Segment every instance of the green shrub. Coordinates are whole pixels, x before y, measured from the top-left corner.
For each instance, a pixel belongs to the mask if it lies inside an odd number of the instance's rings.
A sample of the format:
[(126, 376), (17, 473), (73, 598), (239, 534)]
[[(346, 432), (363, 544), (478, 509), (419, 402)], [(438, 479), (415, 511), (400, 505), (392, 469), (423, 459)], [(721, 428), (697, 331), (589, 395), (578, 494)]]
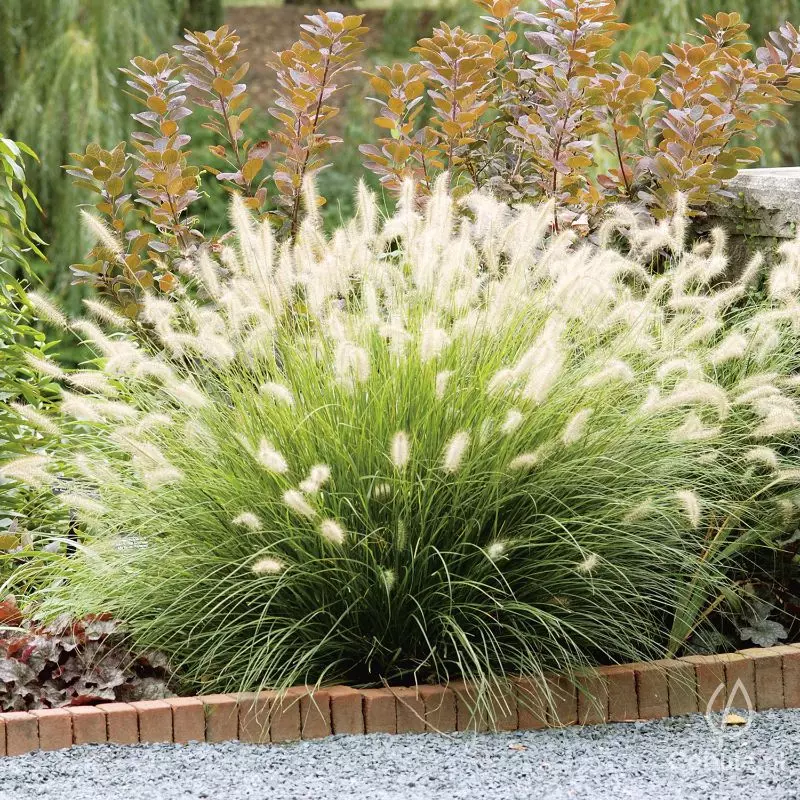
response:
[[(6, 462), (22, 455), (33, 456), (47, 445), (52, 424), (45, 422), (44, 427), (31, 425), (29, 417), (58, 396), (58, 387), (49, 375), (42, 375), (32, 368), (31, 360), (44, 358), (53, 346), (36, 326), (24, 287), (14, 276), (14, 272), (33, 280), (28, 261), (28, 257), (42, 258), (41, 241), (29, 228), (25, 201), (39, 205), (27, 186), (23, 153), (35, 158), (32, 151), (23, 144), (0, 136), (0, 275), (0, 470)], [(50, 545), (53, 534), (63, 532), (66, 513), (53, 499), (49, 491), (32, 490), (18, 481), (0, 478), (0, 587), (11, 577), (20, 558), (26, 558), (40, 548)]]
[[(191, 688), (222, 689), (343, 680), (359, 683), (441, 680), (461, 674), (487, 687), (505, 673), (575, 672), (586, 662), (674, 652), (688, 638), (703, 611), (733, 592), (724, 571), (739, 554), (770, 544), (797, 511), (798, 458), (791, 446), (800, 427), (796, 314), (800, 259), (796, 242), (772, 270), (765, 302), (736, 307), (762, 268), (756, 258), (736, 283), (714, 287), (726, 267), (723, 239), (685, 249), (685, 218), (647, 230), (622, 211), (599, 232), (605, 242), (620, 228), (631, 240), (634, 257), (572, 243), (568, 234), (546, 241), (552, 206), (511, 209), (478, 194), (456, 209), (441, 181), (422, 217), (407, 186), (396, 216), (380, 225), (375, 201), (361, 189), (356, 218), (325, 239), (317, 214), (307, 215), (294, 246), (277, 246), (268, 223), (255, 224), (239, 199), (232, 206), (238, 243), (222, 247), (218, 263), (205, 250), (182, 266), (198, 301), (179, 288), (171, 301), (148, 293), (140, 319), (131, 323), (98, 304), (95, 316), (120, 330), (110, 335), (86, 320), (72, 323), (104, 362), (104, 372), (67, 376), (62, 405), (75, 489), (61, 499), (80, 512), (88, 533), (78, 555), (57, 564), (58, 587), (45, 594), (42, 614), (110, 612), (127, 623), (140, 649), (163, 649)], [(662, 275), (648, 273), (650, 255), (667, 246), (675, 258)], [(43, 466), (22, 461), (11, 470), (47, 484)], [(96, 227), (109, 251), (119, 247), (111, 234)], [(307, 187), (307, 208), (317, 207)]]

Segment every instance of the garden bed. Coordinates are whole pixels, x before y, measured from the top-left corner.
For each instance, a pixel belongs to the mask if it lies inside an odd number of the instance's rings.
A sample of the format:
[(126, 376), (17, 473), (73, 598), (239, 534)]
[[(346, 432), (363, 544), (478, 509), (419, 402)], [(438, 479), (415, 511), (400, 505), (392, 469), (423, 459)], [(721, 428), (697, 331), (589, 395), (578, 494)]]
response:
[(752, 710), (800, 708), (800, 644), (748, 649), (724, 655), (697, 656), (601, 667), (583, 680), (579, 690), (555, 676), (547, 679), (547, 686), (528, 679), (511, 680), (505, 692), (494, 694), (493, 722), (476, 710), (469, 684), (459, 681), (443, 686), (396, 687), (361, 689), (339, 686), (321, 688), (295, 687), (282, 694), (271, 692), (211, 695), (0, 714), (0, 754), (9, 756), (86, 744), (187, 743), (193, 741), (219, 742), (234, 740), (262, 744), (314, 739), (335, 735), (474, 732), (524, 730), (655, 719), (697, 713), (712, 713), (740, 707)]

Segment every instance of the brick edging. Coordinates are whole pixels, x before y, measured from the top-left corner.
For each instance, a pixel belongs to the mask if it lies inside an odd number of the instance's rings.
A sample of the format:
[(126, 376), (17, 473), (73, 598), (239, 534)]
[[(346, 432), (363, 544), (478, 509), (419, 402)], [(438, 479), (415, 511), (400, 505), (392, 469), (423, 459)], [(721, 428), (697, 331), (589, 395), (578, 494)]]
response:
[(320, 688), (297, 686), (280, 695), (275, 692), (224, 694), (18, 712), (0, 713), (0, 756), (19, 755), (37, 750), (54, 750), (87, 743), (135, 744), (140, 743), (238, 740), (255, 744), (320, 738), (334, 734), (453, 732), (457, 731), (520, 730), (660, 718), (723, 709), (738, 680), (757, 710), (800, 707), (800, 644), (748, 649), (724, 655), (695, 656), (598, 668), (582, 680), (578, 689), (556, 675), (544, 680), (512, 679), (505, 690), (494, 697), (492, 720), (475, 710), (475, 698), (469, 684), (459, 680), (444, 686), (356, 689), (344, 686)]

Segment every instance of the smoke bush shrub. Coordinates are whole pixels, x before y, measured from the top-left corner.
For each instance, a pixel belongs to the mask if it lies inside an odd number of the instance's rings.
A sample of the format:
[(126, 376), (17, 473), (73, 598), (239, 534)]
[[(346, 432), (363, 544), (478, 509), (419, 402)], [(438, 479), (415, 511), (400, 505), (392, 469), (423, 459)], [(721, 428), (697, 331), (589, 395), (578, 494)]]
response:
[[(758, 147), (746, 146), (763, 129), (783, 120), (780, 109), (800, 100), (800, 32), (789, 22), (772, 32), (751, 59), (748, 26), (737, 12), (703, 16), (690, 41), (673, 42), (664, 55), (614, 52), (617, 35), (628, 26), (617, 18), (616, 0), (541, 0), (537, 14), (523, 10), (521, 0), (475, 0), (487, 33), (479, 34), (442, 23), (412, 49), (418, 61), (379, 65), (369, 79), (380, 138), (359, 148), (367, 167), (388, 193), (396, 194), (408, 179), (414, 181), (423, 204), (440, 174), (447, 173), (455, 196), (482, 189), (511, 203), (553, 201), (552, 227), (592, 235), (608, 207), (622, 200), (644, 219), (670, 217), (676, 192), (684, 195), (684, 213), (703, 216), (705, 206), (733, 198), (726, 182), (763, 155)], [(302, 219), (302, 185), (330, 165), (333, 149), (343, 142), (331, 128), (343, 83), (359, 72), (364, 40), (363, 16), (321, 11), (305, 18), (299, 41), (270, 60), (277, 84), (274, 105), (268, 109), (275, 125), (267, 130), (249, 104), (240, 37), (225, 25), (215, 31), (187, 32), (175, 55), (133, 59), (125, 72), (133, 95), (142, 104), (130, 150), (123, 141), (108, 151), (94, 143), (73, 157), (68, 173), (99, 196), (94, 208), (121, 237), (123, 256), (99, 243), (82, 263), (71, 266), (76, 282), (90, 285), (131, 318), (139, 314), (142, 290), (155, 289), (168, 296), (179, 285), (174, 271), (200, 247), (220, 244), (197, 214), (201, 171), (213, 176), (226, 191), (240, 193), (246, 206), (272, 221), (278, 240), (294, 240)], [(213, 162), (205, 166), (187, 119), (198, 106), (215, 143), (207, 146)], [(352, 160), (353, 130), (348, 137)]]
[[(312, 210), (293, 244), (276, 245), (268, 223), (256, 223), (239, 199), (232, 208), (236, 237), (215, 258), (203, 249), (171, 301), (149, 294), (137, 322), (94, 303), (92, 312), (116, 334), (88, 321), (69, 322), (97, 352), (104, 370), (64, 375), (63, 409), (76, 489), (60, 498), (81, 513), (88, 531), (77, 556), (58, 564), (59, 583), (41, 597), (43, 613), (110, 613), (127, 622), (139, 648), (162, 650), (190, 686), (225, 689), (339, 680), (363, 683), (440, 680), (463, 675), (486, 687), (506, 673), (538, 674), (554, 667), (573, 674), (591, 660), (641, 657), (680, 648), (701, 613), (731, 590), (724, 571), (737, 554), (770, 541), (796, 511), (798, 466), (792, 443), (799, 427), (797, 293), (800, 276), (800, 243), (785, 245), (783, 261), (771, 269), (764, 302), (740, 302), (763, 268), (755, 258), (735, 283), (725, 283), (724, 237), (686, 248), (684, 216), (643, 230), (622, 210), (600, 230), (602, 240), (625, 233), (632, 255), (573, 242), (569, 232), (548, 240), (551, 206), (511, 209), (480, 193), (455, 206), (442, 180), (422, 214), (407, 184), (395, 217), (380, 222), (374, 199), (361, 187), (356, 218), (326, 239)], [(10, 470), (35, 482), (49, 481), (46, 462), (16, 461)], [(667, 246), (674, 256), (662, 275), (648, 272), (650, 254)], [(118, 247), (112, 234), (93, 223), (109, 252)], [(317, 208), (309, 187), (306, 208)]]

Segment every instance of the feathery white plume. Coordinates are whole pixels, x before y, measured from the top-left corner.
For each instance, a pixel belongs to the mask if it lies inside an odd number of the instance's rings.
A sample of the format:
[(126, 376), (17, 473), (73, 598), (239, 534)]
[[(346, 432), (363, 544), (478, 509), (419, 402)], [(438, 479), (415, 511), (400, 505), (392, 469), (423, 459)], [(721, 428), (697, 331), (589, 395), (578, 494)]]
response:
[[(144, 484), (149, 489), (154, 490), (166, 485), (173, 484), (182, 481), (184, 477), (183, 472), (172, 465), (168, 463), (154, 469), (148, 465), (140, 470), (140, 474)], [(134, 463), (138, 460), (134, 458)]]
[(179, 403), (191, 408), (201, 408), (209, 404), (209, 400), (207, 396), (189, 381), (185, 381), (171, 385), (168, 391)]
[(679, 427), (672, 432), (671, 439), (676, 442), (704, 441), (719, 436), (721, 432), (721, 428), (717, 427), (712, 428), (705, 426), (699, 416), (692, 412)]
[(457, 433), (450, 439), (445, 448), (443, 458), (442, 467), (446, 472), (455, 473), (460, 467), (469, 447), (470, 441), (469, 432), (462, 431)]
[(62, 392), (61, 409), (67, 415), (81, 421), (101, 423), (105, 420), (99, 411), (95, 402), (89, 398), (65, 391)]
[(65, 376), (68, 383), (77, 388), (94, 394), (113, 395), (117, 391), (104, 373), (99, 370), (83, 370), (69, 373)]
[(309, 494), (313, 494), (319, 491), (326, 482), (330, 479), (331, 471), (327, 465), (321, 464), (312, 466), (307, 477), (299, 484), (299, 488), (304, 492)]
[(694, 528), (698, 528), (701, 521), (701, 505), (699, 497), (694, 491), (688, 490), (679, 490), (674, 494), (679, 503), (690, 524)]
[(258, 575), (272, 575), (281, 573), (285, 568), (284, 564), (280, 560), (273, 558), (262, 558), (255, 562), (252, 567), (252, 571)]
[(595, 553), (589, 553), (582, 561), (577, 564), (575, 568), (578, 573), (587, 575), (592, 573), (597, 567), (600, 562), (600, 557)]
[(502, 390), (507, 390), (514, 380), (515, 376), (514, 370), (506, 368), (504, 368), (497, 371), (490, 380), (487, 386), (487, 393), (492, 394), (497, 393)]
[(301, 516), (311, 518), (316, 517), (316, 512), (313, 507), (309, 504), (302, 493), (297, 490), (291, 489), (285, 491), (282, 496), (283, 501), (292, 511)]
[(333, 544), (340, 545), (344, 543), (345, 535), (343, 528), (335, 521), (331, 519), (325, 519), (320, 524), (320, 532), (322, 536)]
[(407, 433), (403, 431), (397, 431), (392, 439), (390, 451), (391, 459), (394, 466), (398, 469), (403, 469), (408, 463), (410, 456), (410, 442)]
[(435, 391), (437, 399), (441, 400), (445, 395), (448, 383), (453, 373), (451, 370), (440, 371), (436, 376), (435, 383)]
[(500, 428), (503, 434), (508, 435), (512, 434), (520, 427), (524, 420), (524, 416), (518, 409), (512, 409), (508, 411), (504, 421)]
[(565, 362), (565, 356), (561, 344), (561, 338), (565, 329), (565, 322), (557, 317), (551, 317), (547, 322), (544, 329), (534, 344), (521, 358), (514, 370), (517, 376), (528, 378), (523, 390), (523, 396), (538, 404), (545, 400), (560, 375)]
[(564, 429), (561, 438), (563, 443), (568, 446), (576, 443), (584, 436), (588, 423), (594, 411), (592, 408), (585, 408), (580, 410), (569, 420)]
[(220, 296), (221, 292), (217, 268), (217, 266), (212, 260), (206, 250), (202, 249), (197, 261), (197, 273), (201, 281), (203, 286), (210, 297), (215, 298)]
[(113, 254), (116, 259), (121, 260), (124, 254), (122, 246), (118, 239), (110, 229), (98, 218), (84, 209), (81, 209), (81, 217), (85, 227), (90, 234), (96, 241)]
[(382, 576), (385, 587), (387, 591), (391, 591), (395, 584), (396, 580), (396, 576), (394, 571), (387, 568), (382, 571)]
[(252, 512), (245, 511), (236, 516), (232, 521), (233, 525), (246, 528), (252, 531), (259, 531), (262, 527), (262, 523), (258, 516)]
[(748, 345), (748, 341), (746, 337), (739, 333), (731, 333), (709, 354), (709, 362), (715, 366), (731, 360), (742, 358), (746, 353)]
[(94, 484), (98, 485), (108, 484), (117, 479), (117, 477), (107, 460), (94, 455), (90, 459), (85, 453), (77, 453), (74, 458), (74, 464), (82, 475)]
[(630, 366), (623, 361), (618, 359), (611, 359), (599, 370), (587, 376), (582, 380), (580, 385), (585, 388), (592, 388), (607, 383), (614, 382), (629, 383), (633, 381), (635, 377), (634, 373)]
[(52, 459), (45, 456), (37, 455), (18, 457), (6, 463), (0, 468), (0, 475), (8, 479), (15, 480), (36, 487), (46, 486), (54, 480), (48, 469)]
[(8, 404), (16, 413), (22, 417), (33, 427), (44, 433), (54, 436), (58, 436), (60, 432), (58, 426), (48, 417), (40, 412), (32, 406), (15, 402), (12, 402)]
[(542, 457), (541, 447), (537, 449), (531, 452), (521, 454), (512, 459), (508, 464), (508, 468), (513, 471), (522, 471), (531, 469), (541, 463)]
[(67, 329), (69, 325), (67, 318), (51, 299), (47, 298), (38, 292), (27, 292), (27, 301), (34, 310), (39, 318), (48, 323), (56, 327), (63, 329)]
[(495, 561), (505, 554), (507, 547), (507, 543), (503, 541), (497, 540), (489, 544), (489, 545), (486, 549), (486, 555), (491, 561)]
[(84, 298), (82, 302), (92, 314), (96, 318), (102, 321), (119, 328), (127, 328), (130, 324), (130, 320), (117, 312), (104, 302), (88, 298)]
[(653, 502), (650, 498), (639, 503), (635, 506), (622, 517), (622, 522), (628, 524), (638, 522), (650, 516), (653, 512), (655, 507)]
[(287, 472), (289, 468), (285, 459), (281, 453), (266, 439), (261, 439), (256, 454), (256, 460), (268, 471), (279, 474), (283, 474)]
[(259, 392), (263, 395), (267, 396), (278, 402), (290, 406), (294, 406), (294, 398), (289, 388), (282, 384), (275, 382), (266, 382), (259, 387)]
[(449, 337), (445, 331), (437, 326), (434, 319), (428, 319), (423, 324), (420, 343), (420, 358), (423, 364), (440, 356), (449, 343)]
[(25, 359), (26, 363), (39, 374), (58, 380), (64, 380), (66, 373), (53, 361), (46, 357), (37, 357), (29, 353), (25, 353)]
[(101, 503), (85, 495), (71, 492), (65, 492), (57, 495), (58, 500), (68, 508), (73, 509), (79, 512), (93, 517), (102, 516), (108, 513), (108, 509)]
[(672, 392), (658, 400), (654, 407), (655, 411), (665, 411), (687, 405), (709, 405), (716, 409), (720, 419), (724, 419), (729, 411), (729, 401), (726, 391), (719, 386), (711, 382), (687, 378), (678, 382)]
[(386, 482), (381, 482), (374, 485), (372, 491), (372, 497), (377, 500), (387, 500), (393, 495), (393, 491), (392, 485)]
[(342, 383), (351, 387), (355, 384), (366, 381), (370, 373), (370, 366), (369, 355), (365, 349), (348, 341), (342, 341), (337, 346), (335, 356), (335, 367), (336, 373)]
[(758, 446), (752, 448), (746, 452), (744, 458), (747, 461), (763, 465), (773, 471), (779, 469), (779, 461), (777, 453), (771, 448), (764, 446)]

